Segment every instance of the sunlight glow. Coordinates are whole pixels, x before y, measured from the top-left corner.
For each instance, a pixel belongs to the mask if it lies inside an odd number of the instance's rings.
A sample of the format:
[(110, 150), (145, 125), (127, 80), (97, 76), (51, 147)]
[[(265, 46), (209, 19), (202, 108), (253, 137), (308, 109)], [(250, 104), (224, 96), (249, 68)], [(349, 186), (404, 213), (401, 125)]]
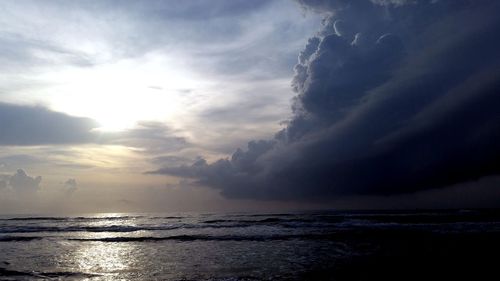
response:
[(140, 120), (166, 120), (173, 117), (182, 110), (182, 101), (190, 90), (203, 87), (203, 82), (193, 74), (179, 66), (174, 60), (158, 55), (149, 55), (145, 58), (122, 60), (117, 62), (93, 66), (86, 68), (70, 68), (44, 75), (47, 80), (57, 81), (56, 85), (46, 90), (50, 98), (50, 105), (53, 109), (63, 111), (73, 115), (94, 118), (100, 125), (99, 131), (118, 131), (132, 127)]

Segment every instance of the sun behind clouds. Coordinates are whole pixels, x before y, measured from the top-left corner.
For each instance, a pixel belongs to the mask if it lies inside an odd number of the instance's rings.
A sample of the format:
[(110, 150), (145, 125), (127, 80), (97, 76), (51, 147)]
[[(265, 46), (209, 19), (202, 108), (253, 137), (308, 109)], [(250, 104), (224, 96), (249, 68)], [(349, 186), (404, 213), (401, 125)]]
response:
[(149, 55), (139, 59), (125, 59), (115, 62), (100, 64), (85, 68), (66, 67), (56, 72), (42, 75), (44, 80), (55, 81), (52, 85), (45, 89), (50, 97), (49, 102), (52, 108), (74, 115), (89, 117), (100, 123), (99, 131), (119, 131), (133, 127), (139, 120), (168, 120), (173, 118), (183, 110), (182, 103), (185, 96), (185, 89), (201, 87), (207, 84), (193, 74), (177, 65), (177, 62), (162, 55)]

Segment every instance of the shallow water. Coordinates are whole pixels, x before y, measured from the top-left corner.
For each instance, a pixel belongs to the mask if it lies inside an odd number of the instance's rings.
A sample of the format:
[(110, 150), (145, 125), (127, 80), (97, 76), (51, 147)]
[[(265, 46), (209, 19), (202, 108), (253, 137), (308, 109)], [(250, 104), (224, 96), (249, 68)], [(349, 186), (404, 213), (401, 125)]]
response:
[(481, 254), (496, 247), (495, 241), (500, 231), (500, 212), (489, 210), (476, 211), (380, 212), (332, 212), (269, 214), (244, 213), (212, 214), (181, 213), (177, 214), (97, 214), (71, 217), (9, 216), (0, 216), (0, 280), (230, 280), (365, 280), (362, 273), (354, 275), (345, 271), (369, 268), (377, 275), (378, 270), (400, 261), (401, 257), (410, 259), (403, 266), (411, 269), (415, 259), (422, 257), (430, 261), (437, 256), (448, 261), (458, 259), (455, 248), (463, 247), (464, 251), (456, 251), (462, 261), (472, 255)]

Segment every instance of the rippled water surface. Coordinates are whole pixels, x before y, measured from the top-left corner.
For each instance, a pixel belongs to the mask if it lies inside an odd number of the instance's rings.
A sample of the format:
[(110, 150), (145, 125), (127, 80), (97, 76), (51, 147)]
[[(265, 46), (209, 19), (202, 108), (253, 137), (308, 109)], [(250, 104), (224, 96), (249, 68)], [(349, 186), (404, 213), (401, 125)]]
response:
[[(377, 274), (380, 268), (389, 268), (405, 258), (409, 260), (399, 268), (409, 267), (422, 257), (428, 260), (441, 257), (455, 266), (454, 258), (463, 255), (457, 262), (464, 262), (471, 255), (495, 249), (497, 237), (500, 232), (500, 215), (499, 211), (373, 212), (333, 212), (266, 214), (233, 213), (229, 214), (111, 214), (76, 216), (71, 217), (5, 216), (0, 217), (0, 280), (237, 280), (364, 280), (364, 272), (354, 273), (350, 271), (366, 268)], [(429, 262), (431, 268), (435, 262)]]

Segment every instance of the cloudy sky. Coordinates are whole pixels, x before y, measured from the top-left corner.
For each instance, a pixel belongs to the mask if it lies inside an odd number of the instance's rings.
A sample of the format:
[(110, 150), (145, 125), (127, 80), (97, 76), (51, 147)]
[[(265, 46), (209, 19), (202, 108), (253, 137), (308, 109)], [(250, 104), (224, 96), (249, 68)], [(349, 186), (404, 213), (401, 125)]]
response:
[(300, 0), (84, 1), (0, 1), (0, 213), (254, 210), (320, 208), (418, 208), (489, 207), (500, 205), (500, 38), (500, 2), (491, 0)]

